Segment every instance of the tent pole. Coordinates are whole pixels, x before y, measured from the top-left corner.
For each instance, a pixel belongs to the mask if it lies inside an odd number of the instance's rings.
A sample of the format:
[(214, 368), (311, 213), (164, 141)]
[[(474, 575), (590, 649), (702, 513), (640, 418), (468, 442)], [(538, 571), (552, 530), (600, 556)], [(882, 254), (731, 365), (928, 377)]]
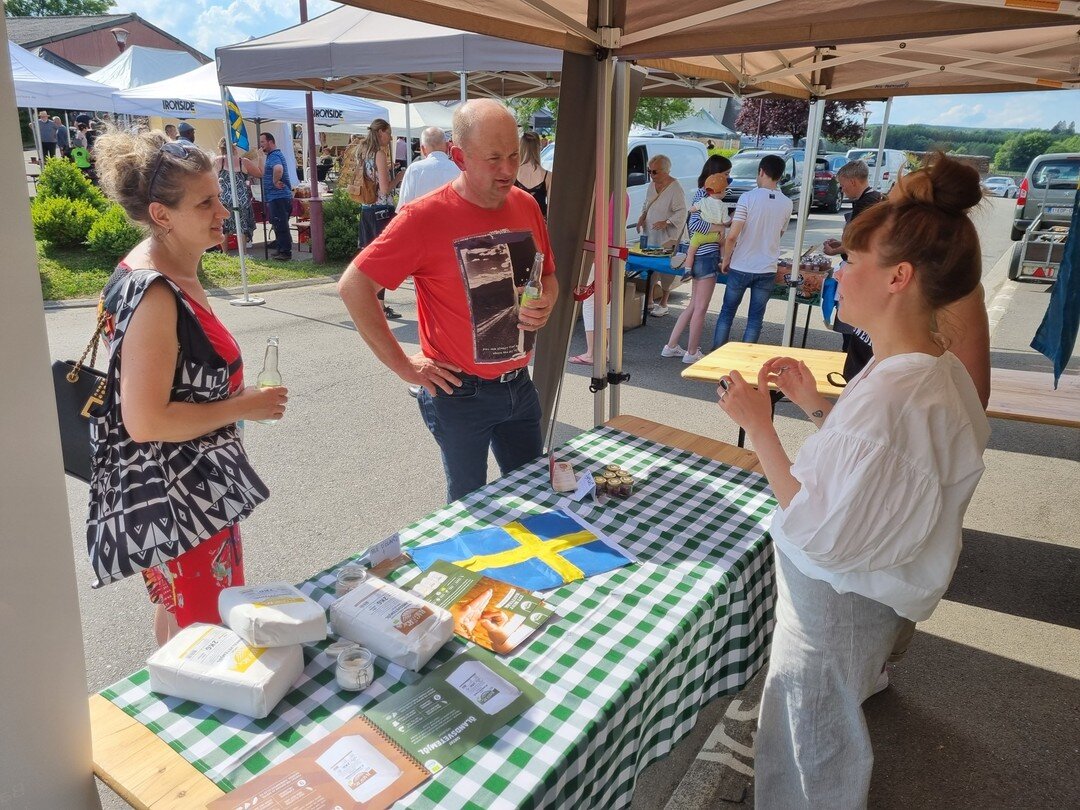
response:
[(306, 92), (305, 96), (306, 112), (304, 145), (308, 156), (306, 163), (305, 170), (311, 192), (309, 208), (309, 237), (313, 264), (321, 265), (326, 263), (326, 256), (322, 200), (318, 182), (318, 176), (316, 166), (318, 158), (315, 131), (313, 97), (311, 92)]
[(38, 157), (39, 173), (44, 167), (44, 157), (43, 146), (40, 137), (40, 133), (38, 125), (38, 108), (28, 108), (30, 116), (30, 122), (36, 150)]
[(813, 195), (813, 187), (817, 150), (823, 121), (825, 100), (813, 97), (810, 101), (806, 145), (804, 156), (803, 176), (798, 209), (798, 215), (792, 261), (791, 284), (788, 291), (782, 346), (792, 346), (795, 329), (795, 301), (800, 264), (811, 202)]
[(460, 102), (464, 104), (467, 100), (467, 72), (460, 72)]
[[(597, 122), (595, 147), (596, 156), (594, 192), (593, 238), (595, 275), (594, 309), (595, 315), (593, 370), (594, 408), (594, 425), (601, 426), (606, 418), (605, 393), (608, 364), (608, 331), (606, 327), (611, 264), (608, 251), (611, 240), (609, 210), (610, 188), (609, 184), (613, 59), (608, 57), (599, 62), (597, 93), (595, 114)], [(610, 319), (611, 333), (622, 333), (621, 311), (613, 311)], [(602, 6), (608, 6), (608, 2), (602, 2)]]
[[(261, 176), (260, 178), (260, 200), (262, 204), (263, 213), (262, 230), (264, 241), (264, 260), (269, 260), (269, 248), (267, 228), (268, 216), (268, 212), (267, 201), (261, 199), (263, 186)], [(256, 129), (256, 142), (258, 145), (261, 135), (261, 119), (255, 119)], [(265, 156), (262, 157), (263, 168), (265, 173)]]
[(411, 115), (410, 111), (411, 105), (411, 93), (406, 93), (404, 100), (405, 128), (406, 130), (405, 135), (407, 143), (406, 158), (406, 166), (410, 165), (412, 161), (411, 134)]
[(886, 101), (886, 104), (883, 121), (879, 135), (879, 140), (876, 154), (874, 183), (872, 188), (879, 191), (882, 180), (883, 163), (884, 151), (893, 98), (889, 97)]
[(251, 297), (248, 289), (246, 259), (246, 241), (243, 234), (239, 208), (237, 204), (238, 196), (237, 191), (236, 174), (233, 170), (234, 156), (232, 138), (232, 131), (229, 121), (226, 88), (223, 84), (220, 88), (225, 134), (227, 169), (229, 173), (231, 193), (231, 207), (237, 240), (243, 293), (243, 297), (230, 300), (230, 304), (237, 306), (250, 306), (261, 305), (265, 303), (264, 299)]
[[(623, 203), (626, 193), (627, 135), (629, 123), (629, 64), (622, 59), (614, 63), (613, 94), (614, 109), (611, 137), (611, 205), (610, 210), (613, 216), (610, 226), (611, 237), (608, 244), (621, 247), (626, 241), (626, 207)], [(614, 286), (611, 291), (612, 329), (610, 336), (610, 367), (617, 380), (623, 371), (623, 322), (625, 289), (623, 263), (620, 259), (609, 257), (611, 276)], [(618, 416), (621, 410), (621, 382), (611, 386), (609, 414), (610, 418)], [(601, 332), (606, 328), (601, 321), (597, 327)]]

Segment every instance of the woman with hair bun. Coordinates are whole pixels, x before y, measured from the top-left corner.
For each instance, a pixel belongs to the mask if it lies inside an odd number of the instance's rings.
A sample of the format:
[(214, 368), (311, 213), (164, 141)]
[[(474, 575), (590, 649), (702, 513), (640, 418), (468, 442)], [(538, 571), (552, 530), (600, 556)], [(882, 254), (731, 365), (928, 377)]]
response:
[(86, 539), (99, 581), (110, 581), (141, 571), (152, 600), (157, 606), (155, 634), (161, 645), (179, 628), (198, 621), (218, 622), (217, 595), (223, 588), (244, 583), (238, 522), (270, 494), (249, 464), (235, 424), (240, 420), (276, 420), (284, 414), (288, 389), (245, 387), (239, 345), (214, 313), (197, 274), (202, 253), (222, 240), (222, 223), (227, 214), (210, 156), (192, 144), (170, 141), (159, 131), (135, 134), (114, 130), (99, 137), (95, 149), (101, 185), (134, 221), (147, 227), (150, 235), (121, 261), (101, 294), (110, 354), (106, 400), (90, 414), (94, 456)]
[[(849, 262), (838, 275), (845, 320), (871, 334), (875, 355), (832, 405), (818, 393), (807, 366), (784, 356), (768, 361), (752, 385), (734, 371), (718, 387), (720, 409), (747, 431), (779, 503), (771, 524), (777, 575), (776, 623), (760, 711), (755, 760), (755, 799), (757, 807), (866, 807), (873, 757), (861, 702), (889, 685), (884, 666), (899, 636), (914, 622), (928, 619), (948, 586), (959, 556), (963, 515), (981, 475), (989, 427), (972, 378), (938, 333), (937, 315), (975, 290), (981, 277), (981, 253), (976, 230), (967, 213), (982, 198), (976, 170), (939, 155), (929, 167), (901, 179), (888, 198), (854, 220), (843, 236)], [(791, 463), (771, 422), (768, 386), (773, 383), (819, 427)]]

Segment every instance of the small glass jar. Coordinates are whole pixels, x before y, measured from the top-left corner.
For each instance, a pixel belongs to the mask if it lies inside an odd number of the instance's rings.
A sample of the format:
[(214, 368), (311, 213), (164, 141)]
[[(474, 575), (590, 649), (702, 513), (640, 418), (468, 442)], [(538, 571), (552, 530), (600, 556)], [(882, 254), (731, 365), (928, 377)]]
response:
[(343, 566), (337, 573), (336, 580), (335, 593), (336, 597), (340, 598), (351, 591), (367, 578), (368, 572), (363, 566), (354, 564)]
[(604, 474), (593, 475), (593, 479), (596, 493), (600, 495), (606, 495), (608, 492), (608, 479)]
[(338, 657), (335, 676), (338, 685), (341, 689), (349, 691), (361, 691), (368, 688), (374, 680), (374, 656), (367, 648), (356, 645), (342, 651)]
[(620, 479), (619, 486), (619, 498), (628, 498), (633, 494), (634, 480), (632, 476), (625, 475)]

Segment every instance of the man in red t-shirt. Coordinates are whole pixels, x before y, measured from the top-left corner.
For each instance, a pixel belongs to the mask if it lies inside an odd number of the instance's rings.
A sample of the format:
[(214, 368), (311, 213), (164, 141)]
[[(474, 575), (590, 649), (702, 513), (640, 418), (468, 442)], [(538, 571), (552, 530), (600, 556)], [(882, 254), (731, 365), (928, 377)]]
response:
[[(423, 386), (417, 398), (424, 421), (440, 446), (450, 501), (456, 500), (486, 483), (489, 446), (504, 475), (542, 453), (539, 399), (527, 369), (536, 332), (546, 324), (559, 292), (545, 222), (533, 197), (513, 186), (519, 168), (518, 135), (515, 119), (503, 106), (492, 100), (471, 100), (454, 113), (451, 157), (463, 172), (457, 179), (405, 207), (379, 236), (353, 260), (337, 286), (358, 331), (381, 362), (408, 383)], [(407, 356), (388, 326), (376, 296), (381, 288), (395, 289), (410, 275), (416, 291), (421, 352)], [(520, 296), (537, 254), (543, 253), (542, 292), (538, 299)]]

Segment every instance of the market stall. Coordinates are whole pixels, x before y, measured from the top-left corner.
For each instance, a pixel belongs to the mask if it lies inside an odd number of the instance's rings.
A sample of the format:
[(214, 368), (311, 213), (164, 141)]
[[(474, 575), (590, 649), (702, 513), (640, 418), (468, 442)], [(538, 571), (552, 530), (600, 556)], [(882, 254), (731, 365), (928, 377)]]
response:
[[(533, 685), (539, 694), (523, 712), (407, 794), (398, 806), (617, 807), (629, 803), (639, 773), (653, 760), (665, 754), (694, 723), (701, 707), (718, 695), (736, 691), (762, 667), (772, 621), (771, 568), (765, 521), (775, 505), (752, 453), (644, 420), (623, 416), (608, 426), (579, 435), (558, 452), (588, 482), (614, 464), (633, 475), (632, 494), (576, 500), (552, 490), (547, 459), (532, 463), (400, 531), (401, 546), (417, 561), (449, 539), (465, 544), (462, 532), (522, 522), (512, 535), (522, 544), (512, 560), (543, 559), (566, 584), (530, 598), (534, 613), (546, 604), (555, 614), (498, 661)], [(358, 693), (341, 689), (324, 641), (304, 647), (304, 672), (265, 720), (154, 693), (145, 670), (130, 675), (91, 699), (95, 736), (95, 773), (137, 807), (170, 803), (183, 791), (184, 801), (205, 804), (223, 793), (250, 798), (262, 774), (264, 785), (304, 765), (304, 749), (363, 715), (378, 724), (382, 707), (408, 692), (419, 676), (379, 658), (371, 684)], [(590, 538), (560, 538), (530, 522), (561, 509), (630, 559), (603, 573), (569, 570), (594, 565), (604, 546), (576, 558), (573, 551)], [(335, 617), (336, 588), (344, 562), (301, 583), (299, 589)], [(472, 642), (450, 641), (421, 672), (423, 685), (490, 640), (474, 635)], [(412, 561), (388, 575), (400, 588), (420, 587), (426, 577)], [(411, 741), (428, 739), (419, 728), (390, 734), (408, 752)], [(455, 614), (455, 633), (474, 603), (464, 599), (465, 611)], [(386, 807), (391, 788), (365, 806)], [(443, 697), (429, 711), (427, 722), (435, 725)], [(427, 743), (430, 759), (439, 765), (438, 746)], [(538, 532), (527, 540), (521, 525)], [(563, 551), (538, 549), (544, 542)]]

